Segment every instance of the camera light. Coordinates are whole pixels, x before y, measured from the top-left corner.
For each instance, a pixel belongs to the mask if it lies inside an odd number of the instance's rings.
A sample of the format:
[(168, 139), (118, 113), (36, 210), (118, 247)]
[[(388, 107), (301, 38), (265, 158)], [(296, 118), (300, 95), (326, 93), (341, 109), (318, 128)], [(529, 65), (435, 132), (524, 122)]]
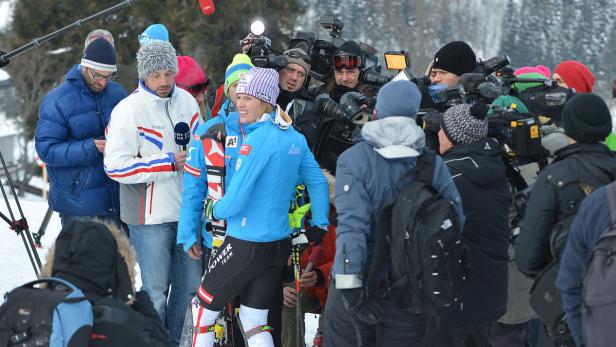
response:
[(251, 33), (254, 35), (259, 36), (263, 34), (265, 30), (265, 25), (263, 21), (259, 20), (254, 20), (251, 24)]

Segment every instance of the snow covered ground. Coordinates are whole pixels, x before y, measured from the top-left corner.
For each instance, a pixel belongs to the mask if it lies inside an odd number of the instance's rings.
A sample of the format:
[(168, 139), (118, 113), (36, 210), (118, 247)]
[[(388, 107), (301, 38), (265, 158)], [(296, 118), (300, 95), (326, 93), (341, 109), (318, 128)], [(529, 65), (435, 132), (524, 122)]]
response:
[[(0, 256), (0, 294), (3, 294), (15, 287), (28, 281), (36, 279), (36, 277), (27, 254), (22, 238), (12, 231), (6, 223), (0, 220)], [(27, 195), (19, 200), (24, 214), (32, 233), (38, 231), (48, 207), (47, 202), (40, 197), (32, 195)], [(41, 241), (43, 248), (37, 250), (43, 263), (48, 249), (52, 245), (60, 230), (60, 219), (55, 212), (50, 221), (45, 235)], [(10, 218), (9, 211), (4, 201), (0, 199), (0, 212), (6, 215)], [(15, 219), (20, 219), (19, 212), (13, 199), (11, 197), (11, 209), (15, 215)]]

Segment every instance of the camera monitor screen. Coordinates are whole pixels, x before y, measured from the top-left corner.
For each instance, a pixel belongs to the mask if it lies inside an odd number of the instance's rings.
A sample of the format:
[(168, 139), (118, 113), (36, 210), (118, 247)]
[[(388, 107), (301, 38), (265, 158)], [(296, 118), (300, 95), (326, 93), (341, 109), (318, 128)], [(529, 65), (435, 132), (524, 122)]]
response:
[(387, 69), (394, 70), (401, 70), (405, 69), (408, 65), (408, 59), (407, 54), (403, 51), (396, 51), (392, 52), (386, 52), (384, 55), (385, 60)]

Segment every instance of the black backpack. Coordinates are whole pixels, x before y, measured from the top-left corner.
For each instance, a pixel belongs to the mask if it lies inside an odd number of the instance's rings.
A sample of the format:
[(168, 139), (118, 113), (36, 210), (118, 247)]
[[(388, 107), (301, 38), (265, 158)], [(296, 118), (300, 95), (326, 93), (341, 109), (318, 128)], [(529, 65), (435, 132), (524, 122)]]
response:
[(81, 290), (69, 282), (59, 278), (49, 277), (27, 283), (14, 289), (5, 296), (5, 301), (0, 308), (0, 346), (56, 346), (60, 347), (65, 346), (72, 347), (87, 346), (92, 329), (93, 321), (91, 305)]
[(375, 234), (375, 249), (366, 284), (366, 293), (369, 298), (381, 290), (382, 266), (386, 257), (391, 257), (391, 267), (387, 276), (386, 287), (395, 297), (402, 309), (415, 313), (437, 313), (441, 309), (460, 303), (465, 279), (464, 262), (465, 247), (462, 242), (458, 216), (451, 201), (444, 198), (432, 184), (435, 167), (436, 156), (434, 152), (428, 151), (418, 157), (416, 167), (400, 177), (398, 184), (398, 194), (392, 202), (384, 206), (380, 212)]

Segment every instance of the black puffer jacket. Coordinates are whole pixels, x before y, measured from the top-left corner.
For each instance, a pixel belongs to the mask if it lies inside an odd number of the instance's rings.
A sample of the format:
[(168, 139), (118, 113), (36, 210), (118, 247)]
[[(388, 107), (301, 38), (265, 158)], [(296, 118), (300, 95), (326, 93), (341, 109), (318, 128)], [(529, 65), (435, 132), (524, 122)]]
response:
[(508, 213), (511, 202), (504, 164), (500, 156), (500, 148), (497, 142), (492, 139), (486, 138), (469, 145), (458, 145), (443, 154), (443, 158), (450, 171), (455, 184), (461, 196), (464, 213), (466, 217), (463, 234), (463, 241), (468, 247), (467, 259), (468, 273), (463, 299), (465, 310), (452, 312), (456, 325), (473, 326), (494, 322), (505, 313), (507, 300), (508, 260), (508, 248), (510, 236)]
[(521, 272), (531, 276), (537, 275), (553, 258), (561, 253), (565, 243), (569, 227), (583, 199), (595, 189), (616, 180), (616, 157), (606, 146), (600, 143), (577, 143), (564, 147), (556, 152), (556, 159), (547, 167), (539, 173), (529, 199), (520, 233), (515, 242), (516, 261)]

